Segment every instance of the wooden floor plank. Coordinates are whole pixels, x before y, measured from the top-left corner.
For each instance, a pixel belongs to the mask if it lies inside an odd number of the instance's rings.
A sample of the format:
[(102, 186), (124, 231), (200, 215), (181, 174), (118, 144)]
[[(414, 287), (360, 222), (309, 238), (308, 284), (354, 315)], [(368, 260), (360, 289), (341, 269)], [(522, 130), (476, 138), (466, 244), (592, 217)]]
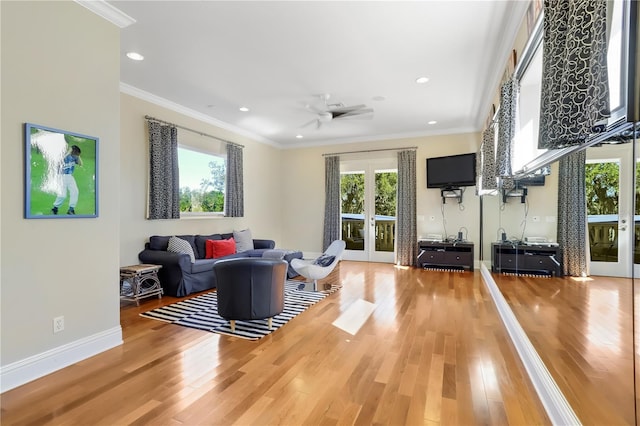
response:
[[(494, 279), (524, 330), (552, 376), (583, 424), (607, 424), (626, 425), (635, 424), (633, 369), (632, 279), (622, 278), (593, 276), (586, 280), (579, 281), (569, 277), (541, 278), (494, 274)], [(523, 407), (525, 415), (529, 416), (528, 407)]]
[[(324, 282), (342, 284), (342, 288), (265, 338), (252, 341), (195, 330), (139, 317), (139, 313), (180, 300), (170, 297), (143, 300), (140, 307), (122, 302), (123, 345), (10, 391), (0, 397), (2, 425), (115, 424), (157, 425), (190, 424), (325, 424), (329, 425), (414, 424), (522, 424), (546, 424), (550, 423), (518, 359), (478, 273), (428, 271), (385, 264), (343, 261)], [(358, 299), (376, 305), (372, 312), (349, 313), (364, 322), (353, 335), (331, 324), (352, 306), (358, 306)], [(608, 374), (603, 359), (582, 359), (576, 365), (593, 365), (591, 373), (602, 381)], [(566, 353), (569, 360), (577, 358), (578, 349)]]

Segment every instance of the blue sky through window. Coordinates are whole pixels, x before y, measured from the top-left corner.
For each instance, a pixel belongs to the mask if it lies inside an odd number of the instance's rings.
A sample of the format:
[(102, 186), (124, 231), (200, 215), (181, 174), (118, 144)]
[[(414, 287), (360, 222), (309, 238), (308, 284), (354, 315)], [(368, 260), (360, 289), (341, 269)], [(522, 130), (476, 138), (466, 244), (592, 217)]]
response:
[(189, 187), (191, 190), (200, 188), (200, 184), (203, 178), (210, 178), (211, 175), (209, 166), (209, 162), (213, 161), (217, 162), (224, 163), (224, 158), (188, 149), (182, 147), (178, 147), (178, 157), (180, 181), (180, 187)]

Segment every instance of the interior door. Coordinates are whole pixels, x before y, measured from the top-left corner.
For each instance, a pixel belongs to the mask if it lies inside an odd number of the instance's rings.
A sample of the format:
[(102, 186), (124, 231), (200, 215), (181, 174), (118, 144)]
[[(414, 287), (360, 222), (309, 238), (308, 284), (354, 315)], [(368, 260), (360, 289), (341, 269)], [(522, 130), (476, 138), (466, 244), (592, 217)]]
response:
[(586, 179), (588, 226), (588, 231), (590, 255), (590, 273), (593, 275), (631, 277), (632, 267), (631, 257), (634, 235), (633, 206), (633, 165), (632, 154), (629, 144), (620, 144), (588, 148), (587, 152)]
[(395, 261), (396, 198), (397, 164), (395, 157), (386, 159), (341, 161), (341, 198), (342, 202), (341, 221), (342, 238), (346, 244), (346, 249), (343, 258), (349, 260), (371, 261), (391, 263)]

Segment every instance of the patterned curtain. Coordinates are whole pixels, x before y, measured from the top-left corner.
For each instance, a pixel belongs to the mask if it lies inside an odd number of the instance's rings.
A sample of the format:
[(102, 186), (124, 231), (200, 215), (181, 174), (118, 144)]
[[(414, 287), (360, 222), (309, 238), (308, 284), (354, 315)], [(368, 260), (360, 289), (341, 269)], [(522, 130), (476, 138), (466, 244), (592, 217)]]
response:
[(594, 132), (593, 128), (600, 121), (610, 116), (607, 59), (606, 11), (608, 2), (600, 0), (561, 1), (555, 0), (544, 0), (543, 66), (539, 142), (539, 149), (554, 149), (582, 144)]
[(232, 144), (227, 144), (226, 184), (225, 212), (225, 216), (230, 217), (244, 217), (244, 201), (243, 178), (243, 152), (242, 147)]
[(397, 254), (396, 263), (399, 265), (411, 266), (415, 265), (418, 252), (416, 207), (417, 209), (416, 194), (416, 152), (412, 150), (398, 152), (397, 207), (397, 229), (396, 234)]
[(513, 144), (516, 126), (517, 108), (519, 93), (519, 83), (515, 77), (513, 77), (501, 85), (501, 93), (500, 106), (498, 120), (498, 139), (496, 153), (496, 174), (501, 177), (501, 188), (507, 190), (512, 189), (515, 185), (511, 177), (513, 173), (512, 166), (512, 160)]
[(492, 190), (497, 189), (496, 170), (495, 145), (495, 126), (493, 123), (482, 133), (481, 155), (477, 157), (481, 158), (481, 168), (477, 171), (481, 174), (480, 179), (480, 188), (483, 190)]
[(177, 130), (175, 126), (162, 125), (158, 122), (148, 121), (150, 156), (149, 208), (148, 219), (180, 219), (179, 198), (179, 177), (177, 147)]
[(585, 166), (586, 150), (581, 150), (559, 159), (559, 174), (558, 179), (560, 183), (558, 190), (558, 223), (557, 240), (562, 250), (562, 258), (563, 274), (573, 276), (588, 276), (587, 249), (587, 234)]
[(325, 159), (325, 207), (324, 222), (323, 245), (324, 252), (332, 242), (340, 238), (340, 193), (340, 161), (339, 156), (327, 156)]

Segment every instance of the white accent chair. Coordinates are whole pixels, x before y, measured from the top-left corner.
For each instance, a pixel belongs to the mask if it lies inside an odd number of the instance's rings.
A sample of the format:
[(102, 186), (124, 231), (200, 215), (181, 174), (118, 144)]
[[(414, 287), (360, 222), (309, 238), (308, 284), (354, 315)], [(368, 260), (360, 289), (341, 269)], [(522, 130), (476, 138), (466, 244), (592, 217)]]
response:
[(330, 274), (341, 259), (343, 253), (347, 244), (342, 240), (334, 240), (323, 254), (325, 256), (334, 256), (333, 262), (326, 266), (315, 264), (315, 260), (291, 259), (291, 267), (307, 280), (307, 283), (313, 283), (313, 291), (317, 291), (317, 280), (324, 278)]

